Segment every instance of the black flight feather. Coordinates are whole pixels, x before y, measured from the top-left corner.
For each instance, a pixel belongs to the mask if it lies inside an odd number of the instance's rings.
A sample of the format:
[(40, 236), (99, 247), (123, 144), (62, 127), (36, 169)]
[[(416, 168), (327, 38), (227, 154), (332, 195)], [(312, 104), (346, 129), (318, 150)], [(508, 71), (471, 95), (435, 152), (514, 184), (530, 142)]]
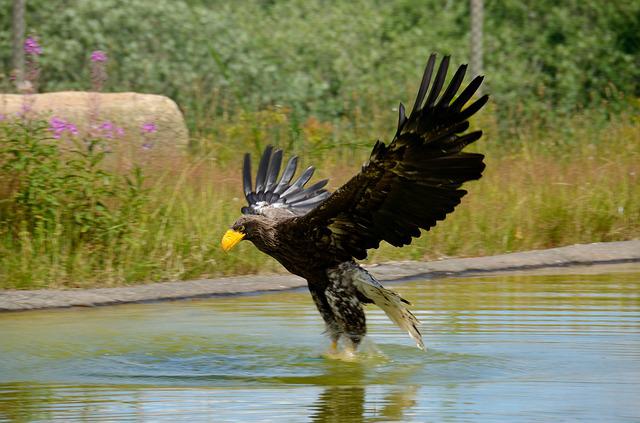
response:
[(289, 195), (290, 196), (294, 194), (299, 190), (309, 181), (313, 174), (315, 170), (314, 166), (309, 166), (303, 173), (287, 190), (280, 195), (280, 198), (286, 199)]
[(256, 177), (256, 187), (255, 191), (261, 201), (261, 195), (264, 191), (266, 179), (266, 175), (271, 156), (272, 151), (273, 147), (270, 145), (265, 148), (259, 164), (258, 171)]
[(252, 186), (251, 171), (251, 161), (250, 154), (246, 153), (244, 156), (243, 167), (243, 188), (245, 196), (248, 202), (252, 203), (253, 200), (251, 196), (253, 190)]
[(267, 174), (267, 179), (265, 189), (265, 195), (263, 200), (270, 203), (274, 199), (274, 195), (273, 188), (275, 187), (277, 178), (279, 174), (282, 160), (283, 153), (282, 150), (278, 149), (273, 154), (269, 163)]
[(403, 126), (407, 119), (405, 113), (405, 108), (402, 102), (401, 103), (400, 101), (398, 110), (399, 112), (398, 117), (397, 134), (399, 134)]
[(297, 166), (297, 160), (298, 160), (297, 156), (292, 156), (289, 160), (287, 164), (280, 180), (277, 186), (274, 191), (277, 194), (281, 194), (289, 185), (295, 173)]
[(472, 81), (451, 104), (450, 108), (452, 112), (459, 112), (462, 108), (472, 97), (476, 92), (480, 86), (484, 78), (483, 76), (476, 76)]
[(300, 190), (295, 193), (290, 194), (287, 196), (281, 196), (287, 203), (295, 203), (301, 200), (305, 200), (316, 195), (318, 191), (326, 185), (329, 179), (325, 179), (320, 181), (309, 187), (303, 190)]
[(450, 59), (450, 56), (444, 56), (441, 62), (433, 85), (423, 108), (428, 108), (432, 107), (436, 100), (443, 86), (445, 81)]
[(429, 86), (431, 78), (435, 64), (436, 59), (436, 55), (432, 54), (429, 58), (427, 62), (418, 93), (410, 116), (410, 119), (415, 117), (417, 111), (421, 109), (422, 102)]
[(276, 182), (280, 170), (282, 159), (283, 154), (282, 150), (278, 149), (272, 155), (269, 164), (267, 174), (267, 179), (265, 188), (265, 192), (270, 192), (274, 186)]
[(468, 66), (464, 64), (459, 67), (451, 81), (448, 87), (437, 105), (441, 106), (448, 106), (460, 87), (464, 79), (465, 74)]

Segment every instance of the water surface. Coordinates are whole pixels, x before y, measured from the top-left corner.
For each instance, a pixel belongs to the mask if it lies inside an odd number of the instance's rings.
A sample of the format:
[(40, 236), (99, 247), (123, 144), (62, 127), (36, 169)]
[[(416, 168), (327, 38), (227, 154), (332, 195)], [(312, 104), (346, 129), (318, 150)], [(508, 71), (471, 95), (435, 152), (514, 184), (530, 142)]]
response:
[(408, 337), (393, 326), (379, 309), (368, 308), (369, 336), (361, 356), (354, 362), (331, 360), (322, 355), (328, 345), (319, 316), (305, 291), (287, 293), (82, 309), (69, 309), (0, 314), (0, 421), (138, 420), (147, 421), (308, 421), (328, 422), (427, 421), (640, 421), (640, 265), (624, 265), (578, 274), (498, 276), (413, 282), (392, 286), (414, 304), (414, 311), (422, 322), (428, 352), (420, 352)]

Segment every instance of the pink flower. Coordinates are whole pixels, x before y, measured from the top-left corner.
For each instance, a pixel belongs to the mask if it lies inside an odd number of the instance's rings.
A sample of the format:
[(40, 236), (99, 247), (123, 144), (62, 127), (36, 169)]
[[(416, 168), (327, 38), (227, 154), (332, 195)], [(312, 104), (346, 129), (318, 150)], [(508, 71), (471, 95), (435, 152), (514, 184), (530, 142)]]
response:
[(79, 131), (78, 132), (77, 126), (71, 123), (67, 122), (66, 130), (73, 136), (78, 135)]
[(93, 62), (106, 62), (107, 60), (107, 56), (105, 52), (100, 50), (96, 50), (91, 53), (90, 60)]
[(54, 117), (49, 120), (49, 131), (53, 133), (53, 138), (57, 139), (61, 138), (64, 133), (68, 133), (73, 136), (77, 135), (79, 132), (76, 126), (69, 122), (59, 118)]
[(24, 45), (24, 50), (26, 54), (36, 56), (42, 54), (42, 48), (39, 44), (36, 39), (30, 36), (25, 40)]
[(124, 129), (115, 125), (112, 121), (105, 121), (97, 127), (99, 133), (102, 137), (110, 139), (114, 138), (122, 137), (124, 134)]
[(155, 123), (151, 122), (147, 122), (142, 125), (141, 130), (143, 134), (149, 134), (153, 133), (157, 131), (157, 127)]
[(105, 122), (101, 124), (99, 128), (103, 130), (110, 131), (111, 131), (115, 128), (114, 127), (113, 123), (109, 121), (105, 121)]

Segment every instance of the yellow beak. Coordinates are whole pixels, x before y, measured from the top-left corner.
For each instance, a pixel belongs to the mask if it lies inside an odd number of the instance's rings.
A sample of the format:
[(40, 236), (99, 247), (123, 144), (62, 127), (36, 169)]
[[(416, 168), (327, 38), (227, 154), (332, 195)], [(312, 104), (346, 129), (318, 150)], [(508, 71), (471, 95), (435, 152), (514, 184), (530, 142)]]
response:
[(230, 229), (225, 232), (222, 238), (221, 243), (222, 248), (226, 253), (233, 248), (237, 244), (245, 237), (244, 233)]

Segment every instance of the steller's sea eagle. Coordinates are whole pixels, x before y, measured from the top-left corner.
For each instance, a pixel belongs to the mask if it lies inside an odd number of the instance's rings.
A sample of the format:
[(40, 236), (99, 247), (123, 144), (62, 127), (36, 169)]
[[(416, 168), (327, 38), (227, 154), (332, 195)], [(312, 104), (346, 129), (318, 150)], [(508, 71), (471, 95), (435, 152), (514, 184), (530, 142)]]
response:
[(457, 96), (468, 66), (461, 65), (442, 94), (449, 63), (449, 56), (443, 58), (431, 84), (436, 58), (430, 55), (411, 114), (407, 118), (404, 106), (400, 103), (397, 130), (389, 146), (377, 140), (367, 163), (360, 172), (333, 193), (324, 189), (327, 179), (304, 188), (315, 170), (312, 166), (293, 182), (298, 157), (290, 158), (278, 180), (284, 153), (269, 146), (264, 151), (259, 164), (254, 188), (252, 182), (250, 154), (244, 155), (243, 186), (248, 205), (241, 210), (242, 215), (222, 237), (222, 248), (227, 252), (243, 239), (251, 241), (259, 250), (275, 258), (290, 272), (306, 279), (310, 293), (325, 323), (331, 342), (331, 350), (335, 353), (340, 337), (344, 338), (346, 351), (354, 353), (367, 331), (363, 304), (373, 303), (382, 308), (389, 318), (414, 339), (418, 347), (425, 349), (416, 317), (407, 309), (408, 301), (386, 288), (354, 260), (366, 258), (368, 249), (377, 248), (382, 240), (398, 247), (410, 244), (413, 238), (421, 235), (420, 229), (428, 230), (454, 210), (467, 191), (459, 189), (464, 182), (479, 179), (485, 167), (482, 154), (463, 152), (464, 147), (480, 138), (482, 131), (468, 132), (468, 119), (486, 104), (489, 96), (483, 95), (465, 108), (482, 83), (483, 77), (478, 75)]

